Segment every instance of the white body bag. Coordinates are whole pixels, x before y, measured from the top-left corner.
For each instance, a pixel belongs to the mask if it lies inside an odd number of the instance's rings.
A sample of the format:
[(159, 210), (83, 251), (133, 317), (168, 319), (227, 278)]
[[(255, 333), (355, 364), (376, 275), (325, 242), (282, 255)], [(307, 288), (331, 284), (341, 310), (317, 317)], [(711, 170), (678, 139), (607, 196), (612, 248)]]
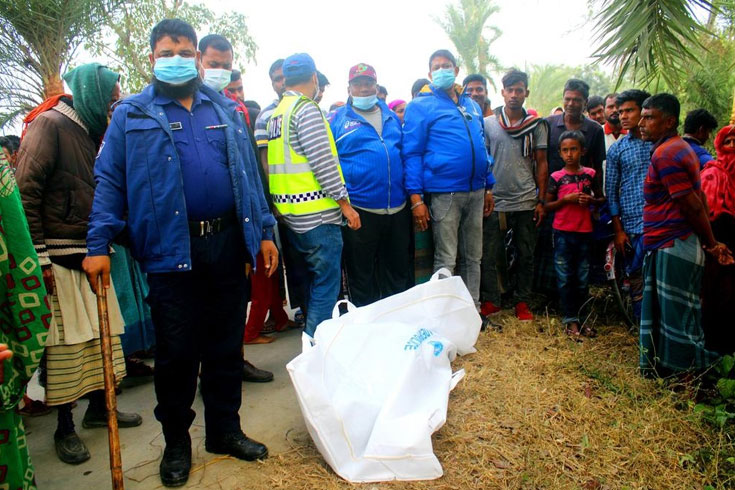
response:
[(481, 321), (468, 291), (459, 277), (438, 278), (447, 271), (439, 271), (431, 281), (365, 307), (357, 308), (349, 304), (348, 313), (340, 317), (336, 306), (332, 318), (318, 325), (313, 341), (305, 334), (303, 352), (287, 365), (309, 433), (326, 461), (338, 475), (351, 482), (434, 479), (442, 476), (442, 468), (432, 450), (431, 435), (445, 423), (449, 393), (464, 375), (463, 369), (452, 375), (450, 363), (457, 354), (473, 352)]

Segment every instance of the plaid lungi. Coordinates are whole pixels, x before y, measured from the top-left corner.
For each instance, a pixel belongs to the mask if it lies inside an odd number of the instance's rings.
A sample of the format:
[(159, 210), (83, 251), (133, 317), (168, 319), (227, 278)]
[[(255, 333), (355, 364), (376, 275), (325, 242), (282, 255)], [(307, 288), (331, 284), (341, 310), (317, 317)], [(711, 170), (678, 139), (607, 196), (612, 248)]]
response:
[(643, 374), (663, 376), (676, 372), (704, 368), (716, 362), (720, 355), (705, 348), (701, 317), (700, 293), (705, 260), (704, 252), (696, 235), (692, 234), (685, 240), (675, 240), (673, 247), (655, 250), (646, 255), (643, 269), (644, 283), (640, 331), (640, 350), (639, 365)]

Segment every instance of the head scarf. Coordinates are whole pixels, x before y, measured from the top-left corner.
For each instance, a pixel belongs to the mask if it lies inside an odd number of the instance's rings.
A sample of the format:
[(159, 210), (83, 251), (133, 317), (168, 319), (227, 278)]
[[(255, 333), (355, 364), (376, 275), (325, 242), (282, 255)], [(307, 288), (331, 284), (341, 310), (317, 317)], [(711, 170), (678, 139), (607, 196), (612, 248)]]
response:
[(724, 142), (726, 137), (731, 134), (735, 134), (735, 125), (729, 125), (719, 131), (715, 139), (715, 147), (717, 154), (717, 160), (711, 161), (706, 165), (701, 175), (701, 187), (707, 199), (710, 215), (710, 220), (713, 221), (723, 214), (728, 214), (735, 217), (735, 148), (724, 148)]
[(108, 125), (108, 110), (113, 90), (120, 77), (117, 73), (98, 63), (91, 63), (82, 65), (67, 73), (63, 78), (72, 90), (74, 109), (86, 125), (91, 135), (95, 137), (102, 137)]
[(389, 109), (394, 110), (397, 106), (402, 104), (406, 104), (405, 100), (397, 99), (392, 101), (388, 104)]

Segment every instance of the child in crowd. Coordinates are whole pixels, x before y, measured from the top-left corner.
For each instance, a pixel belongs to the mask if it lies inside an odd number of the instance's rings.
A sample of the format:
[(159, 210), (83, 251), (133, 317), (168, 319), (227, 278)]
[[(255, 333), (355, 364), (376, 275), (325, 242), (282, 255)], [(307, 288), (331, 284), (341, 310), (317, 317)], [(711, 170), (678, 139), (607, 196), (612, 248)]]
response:
[(580, 327), (579, 312), (588, 295), (589, 256), (593, 228), (591, 206), (603, 204), (605, 200), (594, 178), (596, 173), (593, 169), (581, 166), (580, 160), (584, 152), (585, 138), (581, 131), (564, 131), (559, 138), (559, 152), (566, 166), (550, 176), (546, 197), (545, 210), (549, 212), (555, 212), (553, 223), (554, 243), (554, 259), (562, 313), (567, 335), (578, 341), (581, 334), (592, 337), (596, 334), (590, 326)]

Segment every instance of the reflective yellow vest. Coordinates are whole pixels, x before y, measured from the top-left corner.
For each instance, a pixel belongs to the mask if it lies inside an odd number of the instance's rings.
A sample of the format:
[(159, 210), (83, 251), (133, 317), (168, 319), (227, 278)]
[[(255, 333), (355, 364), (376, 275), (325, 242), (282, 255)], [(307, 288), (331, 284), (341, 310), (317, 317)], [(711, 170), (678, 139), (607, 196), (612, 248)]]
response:
[[(306, 215), (340, 207), (335, 200), (325, 194), (310, 168), (306, 157), (295, 152), (289, 141), (290, 122), (293, 114), (297, 108), (306, 103), (315, 103), (304, 95), (288, 95), (283, 97), (271, 116), (268, 125), (268, 157), (269, 187), (273, 202), (277, 210), (284, 215)], [(338, 153), (328, 122), (323, 117), (327, 129), (332, 155), (337, 157)], [(340, 166), (339, 171), (343, 185), (344, 180)]]

